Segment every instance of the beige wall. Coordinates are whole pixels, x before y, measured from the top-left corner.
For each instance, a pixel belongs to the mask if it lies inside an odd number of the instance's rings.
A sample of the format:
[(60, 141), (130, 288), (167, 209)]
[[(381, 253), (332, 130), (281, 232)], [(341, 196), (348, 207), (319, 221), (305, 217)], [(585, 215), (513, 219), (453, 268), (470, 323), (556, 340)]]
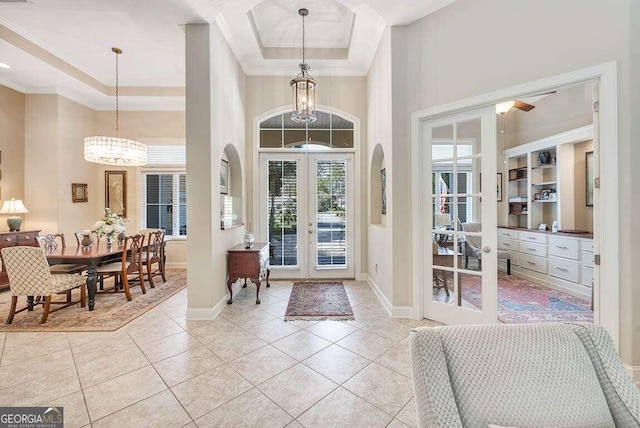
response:
[(593, 141), (586, 142), (574, 145), (574, 201), (575, 229), (593, 232), (593, 207), (586, 207), (586, 159), (585, 157), (587, 152), (593, 151)]
[[(392, 223), (396, 206), (393, 199), (393, 169), (389, 167), (393, 165), (392, 126), (391, 49), (391, 28), (386, 28), (368, 74), (367, 85), (367, 120), (368, 128), (366, 177), (370, 177), (375, 146), (380, 143), (383, 153), (383, 164), (386, 169), (386, 182), (387, 212), (386, 216), (380, 216), (381, 224), (370, 224), (370, 218), (367, 219), (368, 237), (369, 246), (365, 249), (368, 253), (367, 272), (372, 279), (389, 301), (393, 303), (393, 291), (394, 287), (393, 276), (396, 255), (392, 252), (392, 228), (386, 226)], [(380, 187), (370, 185), (370, 198), (381, 198), (378, 193)]]
[[(318, 84), (316, 103), (319, 107), (339, 112), (341, 111), (360, 119), (360, 130), (359, 155), (361, 162), (361, 176), (356, 182), (361, 188), (362, 201), (357, 203), (360, 214), (358, 221), (363, 225), (368, 225), (366, 205), (367, 185), (368, 181), (367, 176), (368, 166), (366, 145), (367, 139), (367, 82), (365, 77), (317, 77)], [(257, 190), (253, 188), (254, 173), (253, 166), (255, 152), (253, 148), (255, 138), (253, 124), (255, 118), (275, 109), (291, 109), (290, 76), (247, 76), (246, 83), (246, 142), (246, 178), (245, 183), (249, 183), (246, 187), (247, 212), (250, 217), (254, 233), (258, 231), (253, 217), (253, 199), (258, 197)], [(366, 227), (363, 227), (361, 239), (361, 254), (356, 254), (360, 261), (360, 266), (365, 269), (367, 256), (366, 251), (367, 246)]]
[[(403, 63), (405, 75), (406, 99), (394, 99), (394, 109), (403, 110), (399, 123), (394, 120), (394, 128), (407, 129), (406, 133), (394, 137), (394, 165), (407, 165), (399, 173), (407, 180), (410, 175), (409, 145), (410, 113), (503, 88), (611, 61), (618, 61), (619, 172), (620, 192), (619, 220), (621, 233), (620, 238), (620, 349), (623, 362), (630, 364), (640, 364), (640, 313), (635, 309), (640, 303), (640, 290), (633, 284), (640, 275), (640, 266), (635, 262), (635, 249), (640, 233), (633, 225), (634, 213), (640, 212), (640, 200), (633, 184), (640, 182), (640, 171), (637, 167), (640, 148), (632, 144), (631, 131), (640, 136), (639, 124), (631, 124), (631, 92), (638, 94), (637, 82), (631, 85), (630, 26), (632, 19), (636, 33), (639, 18), (637, 2), (626, 0), (607, 2), (596, 0), (540, 0), (535, 2), (504, 0), (485, 2), (460, 0), (455, 3), (407, 27), (403, 44), (394, 45), (408, 53)], [(411, 281), (393, 282), (403, 300), (411, 302)], [(409, 185), (405, 188), (396, 185), (393, 190), (403, 189), (403, 194), (393, 198), (404, 201), (403, 208), (411, 212), (411, 193)], [(409, 256), (411, 249), (410, 230), (403, 230), (408, 239), (403, 253)], [(410, 227), (394, 221), (394, 229)], [(602, 141), (602, 150), (616, 141)], [(396, 145), (408, 149), (395, 151)], [(617, 220), (604, 218), (605, 223)]]
[[(25, 95), (4, 86), (0, 86), (0, 149), (1, 153), (0, 168), (2, 175), (0, 182), (0, 202), (11, 198), (24, 199), (24, 163), (25, 115), (25, 106), (26, 100)], [(7, 216), (0, 216), (0, 230), (8, 230), (5, 220)], [(24, 222), (24, 227), (28, 227), (28, 219), (23, 216)]]

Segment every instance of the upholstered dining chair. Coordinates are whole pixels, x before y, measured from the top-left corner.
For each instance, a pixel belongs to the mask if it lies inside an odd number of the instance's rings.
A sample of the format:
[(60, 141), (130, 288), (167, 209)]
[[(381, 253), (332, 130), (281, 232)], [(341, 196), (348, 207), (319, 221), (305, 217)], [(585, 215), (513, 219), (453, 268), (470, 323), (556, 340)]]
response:
[(609, 427), (640, 428), (640, 392), (626, 372), (610, 337), (602, 327), (589, 323), (530, 323), (526, 324), (494, 324), (414, 328), (410, 335), (410, 354), (418, 427), (443, 428), (533, 427)]
[[(465, 257), (465, 269), (467, 269), (469, 264), (469, 256), (478, 260), (478, 270), (481, 270), (482, 262), (482, 253), (483, 255), (481, 237), (477, 236), (465, 235), (465, 249), (464, 253)], [(510, 253), (502, 250), (497, 250), (497, 260), (506, 260), (507, 266), (507, 274), (511, 275), (511, 266)], [(481, 232), (481, 223), (476, 223), (469, 222), (465, 223), (461, 223), (464, 232)]]
[[(163, 282), (166, 282), (164, 251), (164, 242), (165, 232), (160, 229), (148, 233), (147, 250), (143, 254), (142, 259), (146, 265), (147, 275), (150, 286), (154, 289), (155, 285), (153, 279), (153, 275), (161, 275)], [(157, 269), (153, 270), (153, 265), (157, 264)]]
[(134, 284), (129, 281), (129, 275), (137, 275), (139, 284), (143, 294), (146, 294), (146, 289), (144, 285), (143, 268), (144, 262), (142, 258), (142, 249), (144, 242), (144, 236), (137, 233), (136, 235), (125, 237), (123, 248), (121, 261), (110, 263), (97, 267), (97, 274), (100, 280), (107, 276), (115, 276), (114, 287), (114, 292), (119, 292), (121, 285), (128, 301), (133, 300), (130, 291), (130, 286)]
[[(59, 248), (66, 248), (66, 244), (64, 234), (48, 234), (46, 235), (36, 237), (39, 244), (47, 253), (53, 252)], [(86, 268), (86, 266), (79, 264), (58, 264), (50, 266), (51, 274), (71, 274), (83, 272)]]
[[(44, 249), (39, 247), (17, 246), (4, 248), (1, 251), (2, 257), (8, 276), (12, 299), (10, 311), (6, 323), (11, 324), (16, 313), (29, 309), (30, 305), (16, 311), (18, 296), (30, 297), (37, 296), (45, 296), (44, 301), (37, 304), (43, 304), (43, 314), (40, 323), (45, 323), (50, 312), (55, 312), (50, 309), (52, 304), (62, 304), (66, 307), (79, 302), (70, 301), (70, 295), (69, 291), (75, 288), (80, 288), (80, 302), (82, 307), (86, 306), (86, 280), (79, 274), (60, 274), (52, 275), (49, 267)], [(67, 302), (52, 302), (52, 295), (67, 293)]]

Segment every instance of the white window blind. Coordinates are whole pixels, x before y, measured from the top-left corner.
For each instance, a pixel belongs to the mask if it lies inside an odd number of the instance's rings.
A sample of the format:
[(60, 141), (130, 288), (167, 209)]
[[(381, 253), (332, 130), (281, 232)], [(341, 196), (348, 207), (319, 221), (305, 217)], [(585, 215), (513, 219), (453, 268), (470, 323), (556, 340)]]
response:
[(186, 172), (153, 172), (143, 172), (141, 186), (141, 222), (142, 228), (157, 228), (164, 229), (167, 235), (176, 236), (187, 236), (186, 205)]
[(147, 145), (147, 166), (164, 166), (168, 165), (177, 166), (186, 166), (186, 146), (170, 145)]

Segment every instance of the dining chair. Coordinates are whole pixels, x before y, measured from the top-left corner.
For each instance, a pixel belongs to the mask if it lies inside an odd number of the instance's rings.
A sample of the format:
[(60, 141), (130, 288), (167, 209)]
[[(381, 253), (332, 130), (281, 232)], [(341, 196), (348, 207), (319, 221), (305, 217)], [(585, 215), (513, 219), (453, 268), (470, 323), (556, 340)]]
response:
[[(477, 259), (478, 270), (482, 270), (482, 250), (481, 237), (477, 236), (465, 235), (465, 269), (468, 269), (469, 259), (470, 256)], [(507, 268), (507, 274), (511, 275), (511, 263), (509, 251), (497, 250), (497, 260), (506, 260)], [(461, 223), (464, 233), (470, 232), (472, 233), (477, 232), (481, 232), (481, 223), (466, 222), (468, 223)]]
[[(60, 248), (66, 248), (64, 234), (49, 234), (36, 237), (39, 244), (47, 253), (51, 253)], [(86, 269), (86, 265), (76, 264), (58, 264), (50, 266), (51, 274), (68, 274), (81, 273)]]
[[(161, 275), (163, 282), (166, 282), (164, 251), (164, 240), (165, 234), (162, 228), (149, 233), (147, 241), (147, 250), (143, 253), (142, 260), (145, 261), (147, 271), (147, 275), (149, 283), (152, 288), (155, 288), (153, 276)], [(152, 269), (154, 264), (158, 265), (156, 270)]]
[[(80, 274), (59, 274), (53, 275), (48, 264), (44, 248), (24, 246), (2, 248), (1, 253), (3, 261), (8, 276), (12, 298), (11, 307), (6, 323), (11, 324), (16, 313), (32, 308), (33, 303), (16, 311), (18, 296), (27, 296), (28, 300), (34, 296), (44, 296), (45, 300), (36, 304), (43, 304), (43, 313), (40, 323), (45, 323), (50, 313), (79, 302), (70, 301), (70, 291), (75, 288), (80, 288), (80, 301), (81, 307), (86, 307), (86, 281)], [(52, 302), (52, 295), (67, 293), (67, 302)], [(54, 310), (50, 309), (52, 304), (61, 304), (65, 306)]]
[(96, 272), (100, 280), (107, 276), (114, 276), (114, 292), (118, 292), (121, 285), (128, 301), (132, 300), (130, 289), (129, 275), (137, 275), (140, 286), (143, 294), (146, 294), (146, 289), (144, 285), (143, 268), (144, 262), (142, 258), (142, 250), (144, 242), (144, 236), (136, 233), (136, 235), (125, 237), (123, 248), (121, 261), (109, 263), (98, 267)]

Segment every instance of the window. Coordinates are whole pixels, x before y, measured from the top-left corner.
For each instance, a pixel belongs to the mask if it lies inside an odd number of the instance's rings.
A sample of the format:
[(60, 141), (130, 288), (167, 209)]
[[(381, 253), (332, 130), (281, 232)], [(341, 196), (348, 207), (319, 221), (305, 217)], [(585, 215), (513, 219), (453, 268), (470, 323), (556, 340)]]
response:
[(187, 236), (186, 203), (186, 173), (182, 172), (144, 172), (142, 179), (142, 200), (143, 204), (142, 215), (142, 228), (157, 228), (164, 229), (167, 235), (180, 236)]
[(260, 148), (274, 149), (279, 148), (290, 148), (310, 150), (345, 149), (354, 149), (354, 126), (353, 122), (334, 114), (316, 111), (317, 120), (309, 124), (299, 124), (290, 120), (292, 111), (280, 114), (264, 120), (260, 123)]

